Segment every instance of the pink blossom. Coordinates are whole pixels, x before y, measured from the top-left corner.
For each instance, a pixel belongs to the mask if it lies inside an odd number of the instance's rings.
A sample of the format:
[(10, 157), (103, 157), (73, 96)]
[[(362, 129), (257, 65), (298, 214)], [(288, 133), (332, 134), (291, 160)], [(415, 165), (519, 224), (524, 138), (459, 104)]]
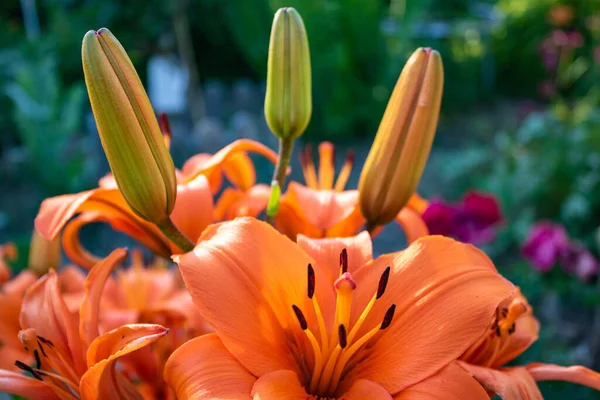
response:
[(600, 267), (598, 262), (594, 255), (581, 244), (576, 242), (570, 244), (566, 250), (561, 255), (560, 266), (567, 272), (571, 274), (575, 274), (580, 280), (585, 281), (589, 280), (590, 278), (598, 273)]
[(533, 264), (534, 268), (541, 272), (546, 272), (552, 269), (563, 253), (567, 251), (569, 247), (569, 240), (566, 232), (563, 226), (547, 221), (537, 223), (531, 228), (527, 239), (522, 249), (523, 255)]

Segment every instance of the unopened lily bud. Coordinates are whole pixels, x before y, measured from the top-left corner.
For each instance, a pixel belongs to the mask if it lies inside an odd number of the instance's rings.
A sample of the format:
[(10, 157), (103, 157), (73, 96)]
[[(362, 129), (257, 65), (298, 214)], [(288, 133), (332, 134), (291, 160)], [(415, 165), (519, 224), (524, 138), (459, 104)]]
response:
[(61, 250), (60, 236), (52, 240), (48, 240), (45, 238), (34, 229), (31, 239), (28, 262), (29, 269), (40, 276), (46, 274), (51, 269), (56, 269), (60, 266)]
[(144, 219), (157, 224), (167, 220), (174, 206), (176, 194), (176, 181), (174, 165), (165, 143), (156, 117), (142, 84), (130, 59), (118, 40), (107, 29), (103, 28), (97, 31), (89, 31), (83, 39), (82, 56), (86, 85), (102, 144), (118, 187), (134, 212)]
[(293, 8), (281, 8), (276, 12), (272, 27), (269, 48), (266, 95), (265, 100), (265, 114), (266, 120), (272, 132), (281, 139), (293, 139), (299, 137), (305, 130), (310, 120), (312, 111), (310, 54), (307, 36), (303, 21), (298, 12)]
[(436, 131), (443, 89), (443, 67), (441, 57), (437, 51), (426, 48), (418, 48), (407, 62), (397, 82), (388, 104), (360, 176), (359, 186), (361, 211), (371, 227), (391, 222), (416, 190), (427, 160)]

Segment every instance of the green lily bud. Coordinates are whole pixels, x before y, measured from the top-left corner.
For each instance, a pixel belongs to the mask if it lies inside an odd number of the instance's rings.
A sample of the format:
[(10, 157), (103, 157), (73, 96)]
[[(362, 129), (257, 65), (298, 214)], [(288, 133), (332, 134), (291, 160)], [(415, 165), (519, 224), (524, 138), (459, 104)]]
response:
[(46, 274), (51, 269), (56, 269), (60, 266), (61, 252), (61, 247), (60, 236), (52, 240), (48, 240), (34, 229), (31, 239), (28, 262), (28, 268), (40, 276)]
[(310, 120), (312, 111), (310, 54), (307, 36), (303, 21), (298, 12), (293, 8), (281, 8), (275, 14), (270, 37), (265, 105), (265, 114), (266, 120), (272, 132), (281, 139), (294, 139), (300, 136), (305, 130)]
[(134, 212), (145, 220), (158, 224), (165, 221), (171, 213), (175, 203), (177, 185), (174, 165), (165, 143), (154, 112), (142, 84), (132, 63), (124, 49), (119, 42), (109, 30), (103, 28), (97, 31), (89, 31), (84, 37), (82, 47), (82, 59), (86, 85), (102, 144), (119, 189)]
[(385, 224), (393, 220), (415, 191), (422, 175), (436, 131), (443, 90), (443, 67), (441, 58), (438, 52), (430, 49), (418, 48), (407, 62), (397, 82), (382, 119), (373, 144), (364, 165), (359, 182), (359, 194), (361, 210), (370, 227)]

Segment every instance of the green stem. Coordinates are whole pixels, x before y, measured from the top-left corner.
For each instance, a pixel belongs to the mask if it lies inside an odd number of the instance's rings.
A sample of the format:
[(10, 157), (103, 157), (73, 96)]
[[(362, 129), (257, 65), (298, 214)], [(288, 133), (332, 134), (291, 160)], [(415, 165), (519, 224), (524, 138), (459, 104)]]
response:
[[(283, 190), (283, 186), (285, 182), (286, 174), (291, 158), (292, 153), (293, 149), (294, 139), (292, 138), (286, 138), (284, 139), (280, 139), (279, 144), (279, 148), (278, 161), (276, 165), (273, 177), (273, 180), (278, 182), (280, 188)], [(272, 225), (274, 216), (270, 216), (272, 217), (267, 217), (267, 221)]]
[(195, 246), (193, 242), (174, 225), (173, 221), (169, 217), (163, 222), (157, 224), (157, 226), (162, 232), (166, 236), (184, 252), (188, 252), (193, 250)]

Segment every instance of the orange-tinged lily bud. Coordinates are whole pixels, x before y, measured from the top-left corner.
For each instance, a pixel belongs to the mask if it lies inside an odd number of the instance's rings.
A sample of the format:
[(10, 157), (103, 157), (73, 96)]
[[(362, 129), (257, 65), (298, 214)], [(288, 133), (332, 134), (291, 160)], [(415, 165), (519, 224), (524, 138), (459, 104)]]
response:
[(56, 269), (60, 266), (61, 250), (60, 236), (52, 240), (48, 240), (45, 238), (34, 229), (31, 239), (28, 262), (28, 268), (40, 276), (46, 274), (51, 269)]
[(416, 190), (427, 160), (435, 134), (438, 120), (443, 88), (443, 67), (441, 57), (437, 51), (426, 48), (418, 48), (407, 62), (397, 82), (384, 114), (374, 141), (360, 176), (359, 186), (361, 211), (371, 227), (391, 222)]
[(269, 48), (266, 95), (265, 100), (265, 115), (267, 123), (274, 134), (281, 139), (293, 139), (299, 137), (304, 131), (309, 123), (312, 111), (310, 54), (307, 36), (303, 21), (298, 12), (293, 8), (280, 8), (275, 15), (272, 27)]
[(102, 144), (119, 189), (134, 212), (144, 219), (157, 224), (167, 220), (174, 206), (176, 194), (176, 179), (174, 165), (164, 141), (157, 119), (142, 84), (132, 63), (124, 49), (108, 29), (103, 28), (97, 31), (89, 31), (83, 39), (82, 56), (86, 85)]

